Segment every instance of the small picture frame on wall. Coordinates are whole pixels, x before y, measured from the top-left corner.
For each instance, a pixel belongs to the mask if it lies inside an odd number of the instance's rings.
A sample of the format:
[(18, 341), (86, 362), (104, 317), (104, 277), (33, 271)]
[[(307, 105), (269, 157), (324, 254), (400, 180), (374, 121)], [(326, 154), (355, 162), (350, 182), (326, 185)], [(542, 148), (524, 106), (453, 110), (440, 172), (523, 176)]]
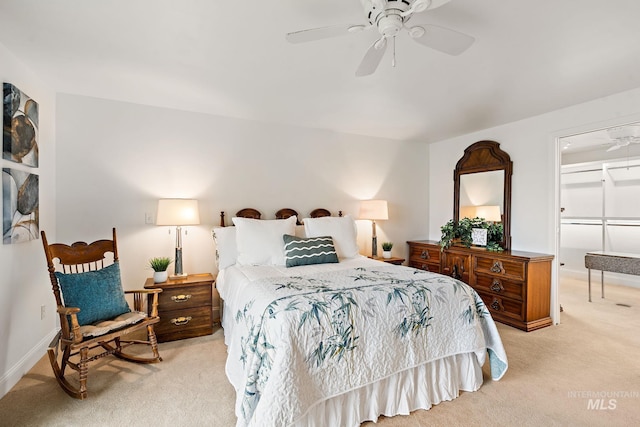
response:
[(487, 244), (488, 229), (479, 228), (473, 228), (472, 231), (472, 241), (473, 245), (480, 246), (486, 246)]
[(2, 218), (3, 230), (3, 244), (14, 244), (39, 239), (39, 175), (12, 168), (2, 168), (2, 182), (3, 214)]
[(3, 151), (2, 155), (3, 159), (15, 162), (31, 167), (38, 167), (39, 159), (38, 140), (39, 118), (39, 110), (38, 103), (12, 84), (4, 82), (3, 85)]

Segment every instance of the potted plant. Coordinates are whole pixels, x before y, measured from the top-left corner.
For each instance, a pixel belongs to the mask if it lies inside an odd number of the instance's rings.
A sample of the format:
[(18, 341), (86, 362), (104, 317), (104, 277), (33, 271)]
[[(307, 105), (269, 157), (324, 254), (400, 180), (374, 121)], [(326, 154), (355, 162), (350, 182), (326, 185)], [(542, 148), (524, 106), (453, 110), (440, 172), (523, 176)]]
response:
[(154, 272), (153, 279), (154, 277), (154, 283), (159, 283), (166, 282), (168, 275), (167, 269), (172, 262), (171, 258), (165, 257), (154, 257), (149, 260), (149, 266)]
[(387, 259), (391, 258), (391, 250), (393, 246), (393, 243), (391, 242), (383, 242), (382, 244), (383, 254), (383, 258)]
[(491, 223), (477, 217), (472, 219), (466, 218), (461, 219), (456, 223), (453, 219), (449, 221), (441, 227), (441, 238), (439, 242), (442, 250), (447, 248), (454, 244), (460, 244), (470, 248), (473, 243), (473, 229), (487, 229), (487, 240), (486, 249), (490, 251), (502, 251), (503, 249), (500, 245), (504, 231), (502, 223)]

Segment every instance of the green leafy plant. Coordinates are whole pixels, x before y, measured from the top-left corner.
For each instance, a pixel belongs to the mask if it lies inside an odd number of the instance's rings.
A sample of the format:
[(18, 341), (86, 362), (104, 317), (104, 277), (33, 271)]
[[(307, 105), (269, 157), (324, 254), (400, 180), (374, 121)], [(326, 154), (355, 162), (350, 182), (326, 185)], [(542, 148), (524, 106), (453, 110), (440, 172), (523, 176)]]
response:
[(166, 271), (169, 266), (172, 262), (171, 258), (165, 257), (154, 257), (149, 260), (149, 265), (154, 272), (159, 272)]
[(487, 242), (486, 249), (490, 251), (504, 251), (499, 242), (502, 241), (504, 232), (502, 223), (491, 223), (477, 217), (472, 219), (468, 218), (464, 218), (456, 223), (453, 219), (449, 220), (446, 224), (441, 227), (441, 238), (439, 242), (442, 251), (455, 243), (459, 243), (467, 247), (471, 246), (473, 242), (472, 231), (475, 228), (487, 229)]
[(383, 251), (391, 251), (392, 247), (393, 247), (393, 243), (391, 242), (384, 242), (383, 241), (382, 246)]

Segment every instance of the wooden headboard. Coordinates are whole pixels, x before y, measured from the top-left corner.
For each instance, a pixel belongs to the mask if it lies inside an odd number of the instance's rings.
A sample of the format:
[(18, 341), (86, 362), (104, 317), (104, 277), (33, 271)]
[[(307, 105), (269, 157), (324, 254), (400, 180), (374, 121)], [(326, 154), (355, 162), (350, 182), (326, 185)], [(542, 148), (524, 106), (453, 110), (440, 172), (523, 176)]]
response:
[[(297, 218), (297, 225), (302, 225), (298, 212), (293, 209), (288, 208), (284, 208), (277, 211), (275, 214), (275, 219), (286, 219), (295, 215)], [(245, 208), (236, 212), (235, 216), (240, 217), (254, 219), (261, 219), (261, 212), (253, 208)], [(329, 210), (322, 208), (317, 208), (310, 212), (309, 217), (314, 218), (331, 216), (331, 212)], [(220, 227), (225, 227), (225, 212), (221, 210), (220, 217)], [(342, 217), (343, 215), (342, 211), (339, 211), (337, 216)]]

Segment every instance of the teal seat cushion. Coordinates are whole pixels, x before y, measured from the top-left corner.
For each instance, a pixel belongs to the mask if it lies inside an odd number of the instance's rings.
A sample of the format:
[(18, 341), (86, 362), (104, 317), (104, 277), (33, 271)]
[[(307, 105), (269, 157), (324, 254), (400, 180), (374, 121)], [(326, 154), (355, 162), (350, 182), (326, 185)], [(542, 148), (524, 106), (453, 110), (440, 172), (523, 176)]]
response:
[(302, 238), (286, 234), (283, 235), (285, 255), (285, 263), (286, 267), (292, 267), (304, 265), (330, 263), (339, 263), (333, 240), (331, 236), (327, 236), (308, 238)]
[(79, 324), (86, 325), (100, 321), (110, 319), (131, 311), (127, 303), (121, 282), (119, 263), (115, 263), (99, 270), (80, 273), (64, 273), (56, 272), (65, 306), (81, 308), (77, 315)]

